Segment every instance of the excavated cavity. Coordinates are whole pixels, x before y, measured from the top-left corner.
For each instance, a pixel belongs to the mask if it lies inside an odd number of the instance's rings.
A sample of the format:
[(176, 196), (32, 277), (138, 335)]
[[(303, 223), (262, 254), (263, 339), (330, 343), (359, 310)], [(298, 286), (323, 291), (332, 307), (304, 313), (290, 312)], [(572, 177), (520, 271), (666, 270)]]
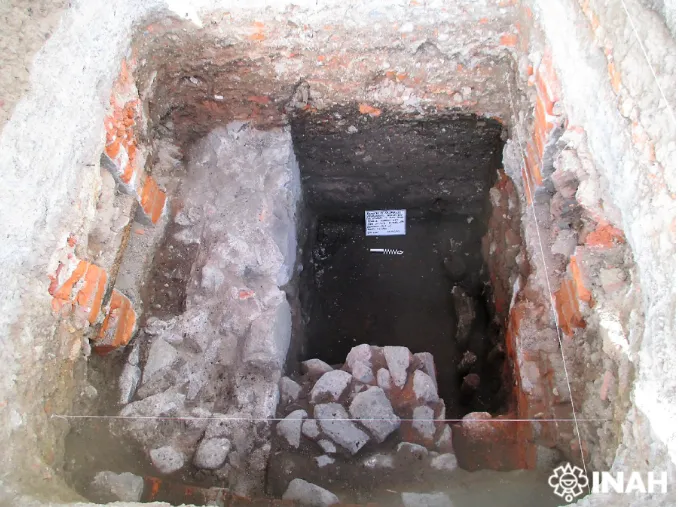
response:
[[(350, 349), (357, 344), (406, 346), (413, 352), (429, 352), (434, 354), (440, 393), (447, 405), (449, 417), (460, 417), (471, 411), (497, 412), (504, 408), (506, 399), (501, 377), (503, 356), (488, 360), (488, 354), (501, 339), (488, 301), (491, 291), (481, 251), (481, 239), (486, 232), (490, 206), (489, 191), (501, 166), (502, 128), (497, 122), (472, 116), (409, 117), (385, 112), (378, 116), (360, 115), (357, 105), (321, 114), (297, 116), (292, 122), (292, 135), (301, 173), (308, 228), (300, 286), (300, 296), (306, 324), (302, 359), (319, 358), (331, 364), (342, 363)], [(366, 237), (364, 227), (364, 210), (407, 209), (407, 230), (404, 236)], [(404, 251), (401, 256), (369, 252), (373, 247)]]

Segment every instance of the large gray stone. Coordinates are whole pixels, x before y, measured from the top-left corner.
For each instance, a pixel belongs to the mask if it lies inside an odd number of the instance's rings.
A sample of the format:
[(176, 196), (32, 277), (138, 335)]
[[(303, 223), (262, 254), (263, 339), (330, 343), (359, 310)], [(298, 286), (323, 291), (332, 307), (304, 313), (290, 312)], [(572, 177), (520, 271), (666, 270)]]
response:
[(205, 469), (216, 469), (221, 467), (225, 462), (232, 447), (229, 439), (225, 438), (204, 438), (200, 443), (193, 457), (193, 462), (197, 467)]
[(352, 376), (358, 381), (367, 384), (374, 382), (374, 376), (372, 368), (370, 364), (360, 361), (354, 361), (352, 368)]
[(430, 376), (420, 370), (414, 371), (413, 382), (413, 389), (416, 397), (419, 401), (428, 402), (434, 402), (438, 401), (438, 395), (436, 386)]
[(320, 434), (320, 432), (317, 421), (314, 419), (306, 419), (302, 425), (302, 434), (306, 437), (313, 440), (317, 439)]
[(185, 395), (179, 393), (171, 390), (168, 390), (141, 400), (130, 403), (121, 410), (120, 415), (131, 418), (155, 416), (155, 417), (175, 415), (184, 407)]
[(379, 387), (370, 387), (369, 389), (356, 395), (351, 404), (349, 410), (350, 414), (355, 418), (361, 420), (361, 424), (367, 428), (378, 443), (383, 442), (387, 436), (400, 426), (400, 419), (394, 412), (390, 403), (383, 390)]
[(372, 354), (370, 346), (366, 344), (362, 344), (352, 348), (349, 352), (346, 358), (346, 364), (352, 372), (353, 367), (356, 362), (360, 362), (371, 366), (371, 358)]
[(358, 452), (369, 440), (369, 436), (365, 433), (349, 420), (350, 416), (340, 404), (334, 403), (316, 405), (314, 409), (314, 417), (318, 422), (322, 430), (329, 438), (352, 454)]
[(288, 377), (282, 377), (279, 383), (280, 387), (280, 396), (283, 403), (291, 403), (297, 401), (301, 392), (301, 386), (296, 382)]
[(139, 367), (126, 362), (119, 379), (120, 397), (120, 403), (124, 405), (130, 402), (134, 395), (141, 378), (141, 371)]
[(176, 349), (166, 341), (161, 338), (156, 337), (150, 347), (147, 360), (144, 367), (143, 376), (143, 383), (148, 383), (157, 373), (162, 373), (173, 365), (178, 358), (178, 353)]
[(300, 444), (301, 432), (302, 424), (307, 415), (306, 411), (300, 409), (291, 413), (284, 419), (278, 422), (276, 429), (277, 433), (286, 440), (288, 444), (294, 448), (298, 448)]
[(302, 367), (302, 373), (318, 377), (328, 372), (333, 371), (333, 368), (322, 360), (314, 358), (301, 363)]
[(164, 474), (170, 474), (182, 468), (185, 462), (185, 456), (171, 446), (165, 446), (150, 451), (150, 457), (153, 465), (158, 471)]
[(457, 469), (458, 467), (457, 459), (455, 455), (451, 453), (446, 453), (434, 457), (431, 461), (431, 467), (435, 469), (440, 471), (451, 472)]
[(310, 393), (311, 402), (316, 403), (324, 401), (337, 401), (345, 391), (351, 382), (353, 375), (341, 370), (333, 370), (322, 375), (316, 383)]
[(436, 446), (438, 450), (443, 451), (447, 451), (451, 450), (453, 445), (452, 440), (452, 431), (449, 425), (446, 424), (443, 429), (439, 437), (436, 442)]
[(404, 507), (453, 507), (453, 504), (447, 495), (443, 493), (415, 493), (403, 492), (401, 498)]
[(245, 363), (262, 369), (275, 370), (280, 370), (284, 363), (288, 351), (291, 334), (291, 311), (288, 302), (284, 299), (274, 309), (266, 312), (256, 319), (252, 324), (244, 346), (242, 358)]
[(407, 369), (410, 363), (410, 351), (406, 347), (396, 346), (387, 346), (383, 348), (384, 354), (393, 383), (397, 386), (402, 388), (405, 384), (407, 379)]
[(339, 500), (337, 496), (325, 489), (308, 482), (301, 479), (295, 479), (291, 481), (282, 497), (283, 500), (295, 501), (304, 506), (313, 507), (323, 507), (338, 504)]
[(384, 368), (380, 368), (377, 373), (377, 385), (385, 391), (389, 390), (392, 386), (391, 385), (391, 376), (389, 370)]
[(322, 439), (317, 442), (320, 447), (322, 448), (325, 453), (329, 454), (333, 454), (337, 452), (336, 447), (332, 442), (328, 440)]
[(144, 481), (142, 477), (126, 472), (119, 474), (109, 471), (103, 471), (96, 474), (92, 482), (91, 487), (98, 500), (106, 502), (114, 502), (118, 501), (127, 502), (140, 502), (144, 488)]
[(434, 358), (432, 354), (428, 352), (421, 352), (413, 355), (420, 360), (423, 366), (423, 370), (433, 381), (437, 390), (437, 384), (435, 363)]
[(413, 411), (412, 420), (413, 418), (412, 425), (413, 429), (419, 433), (423, 437), (427, 439), (432, 439), (435, 434), (434, 412), (429, 406), (418, 406)]

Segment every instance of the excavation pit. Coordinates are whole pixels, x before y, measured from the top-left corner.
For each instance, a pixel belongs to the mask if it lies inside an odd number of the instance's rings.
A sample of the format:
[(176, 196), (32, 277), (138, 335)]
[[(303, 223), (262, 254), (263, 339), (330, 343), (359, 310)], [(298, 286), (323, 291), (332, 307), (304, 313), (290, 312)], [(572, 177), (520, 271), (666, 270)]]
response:
[[(410, 118), (384, 113), (376, 117), (356, 114), (357, 105), (325, 114), (296, 117), (292, 131), (303, 184), (308, 232), (299, 292), (305, 314), (304, 359), (319, 358), (331, 364), (341, 364), (352, 347), (360, 343), (406, 346), (413, 352), (431, 352), (435, 358), (441, 395), (447, 404), (450, 416), (460, 417), (471, 411), (497, 412), (505, 408), (501, 362), (487, 367), (485, 357), (500, 342), (499, 329), (493, 321), (489, 278), (482, 251), (482, 238), (486, 233), (490, 209), (489, 192), (501, 168), (502, 126), (492, 120), (454, 115), (429, 118)], [(365, 210), (406, 209), (406, 235), (366, 236)], [(472, 372), (484, 378), (480, 390), (460, 394), (463, 378)], [(466, 351), (472, 352), (475, 363), (459, 365)]]
[[(35, 59), (31, 88), (3, 130), (3, 152), (9, 165), (6, 254), (8, 339), (3, 350), (8, 373), (2, 395), (10, 504), (24, 504), (22, 495), (68, 501), (153, 500), (192, 504), (265, 502), (275, 505), (303, 479), (338, 495), (340, 502), (409, 506), (411, 494), (459, 504), (547, 505), (557, 502), (547, 477), (562, 459), (590, 470), (669, 468), (662, 417), (672, 384), (663, 372), (673, 340), (663, 288), (670, 285), (669, 257), (656, 245), (671, 245), (670, 182), (661, 176), (675, 146), (654, 107), (637, 109), (637, 104), (663, 103), (649, 85), (643, 99), (628, 96), (646, 64), (628, 45), (631, 31), (609, 5), (563, 6), (561, 2), (460, 2), (443, 6), (426, 2), (346, 5), (342, 2), (272, 3), (263, 8), (218, 2), (187, 13), (126, 1), (109, 10), (75, 4)], [(365, 236), (365, 210), (407, 211), (405, 236)], [(650, 7), (635, 5), (642, 32), (664, 40)], [(313, 423), (336, 418), (353, 424), (355, 440), (324, 426), (315, 437)], [(370, 423), (370, 401), (376, 402), (390, 434)], [(658, 43), (647, 50), (660, 63), (667, 48)], [(664, 386), (657, 399), (641, 395), (655, 385)], [(657, 229), (642, 226), (647, 217), (657, 218)], [(116, 480), (136, 485), (113, 492)], [(635, 441), (623, 438), (632, 423)]]

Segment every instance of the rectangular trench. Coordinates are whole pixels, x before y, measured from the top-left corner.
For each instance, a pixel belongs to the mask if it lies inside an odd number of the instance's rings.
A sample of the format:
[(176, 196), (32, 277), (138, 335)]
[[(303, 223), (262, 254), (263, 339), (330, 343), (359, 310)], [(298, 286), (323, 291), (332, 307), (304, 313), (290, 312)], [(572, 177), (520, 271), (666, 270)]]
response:
[[(295, 151), (300, 167), (304, 197), (306, 239), (300, 281), (300, 297), (305, 326), (300, 359), (318, 358), (330, 364), (341, 364), (352, 347), (364, 343), (377, 346), (396, 345), (408, 347), (412, 352), (431, 352), (435, 359), (440, 394), (448, 408), (448, 417), (460, 417), (473, 410), (495, 412), (505, 408), (500, 366), (483, 364), (491, 348), (499, 339), (487, 303), (491, 291), (480, 248), (490, 211), (489, 193), (501, 164), (501, 124), (472, 116), (406, 117), (385, 113), (377, 117), (357, 114), (357, 106), (318, 115), (297, 116), (291, 125)], [(379, 209), (407, 209), (406, 235), (377, 237), (365, 235), (364, 211)], [(467, 340), (458, 336), (459, 322), (467, 319), (452, 293), (456, 285), (472, 300), (474, 317)], [(461, 364), (467, 349), (479, 359), (472, 369), (484, 380), (470, 391), (463, 385), (463, 377), (471, 371)], [(403, 251), (395, 255), (370, 252), (373, 248)]]

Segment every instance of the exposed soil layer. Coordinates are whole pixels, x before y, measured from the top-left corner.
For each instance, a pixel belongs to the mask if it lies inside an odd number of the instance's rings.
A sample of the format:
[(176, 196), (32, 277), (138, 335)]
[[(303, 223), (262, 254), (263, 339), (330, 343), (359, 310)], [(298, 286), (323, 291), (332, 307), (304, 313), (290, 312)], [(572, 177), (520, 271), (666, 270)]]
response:
[(496, 178), (496, 170), (501, 167), (502, 127), (498, 122), (473, 116), (453, 114), (425, 117), (380, 112), (378, 117), (360, 113), (358, 104), (320, 114), (301, 115), (292, 120), (292, 134), (305, 192), (306, 204), (318, 215), (337, 217), (360, 216), (365, 209), (407, 208), (410, 216), (479, 215), (487, 213), (489, 205), (488, 192)]

